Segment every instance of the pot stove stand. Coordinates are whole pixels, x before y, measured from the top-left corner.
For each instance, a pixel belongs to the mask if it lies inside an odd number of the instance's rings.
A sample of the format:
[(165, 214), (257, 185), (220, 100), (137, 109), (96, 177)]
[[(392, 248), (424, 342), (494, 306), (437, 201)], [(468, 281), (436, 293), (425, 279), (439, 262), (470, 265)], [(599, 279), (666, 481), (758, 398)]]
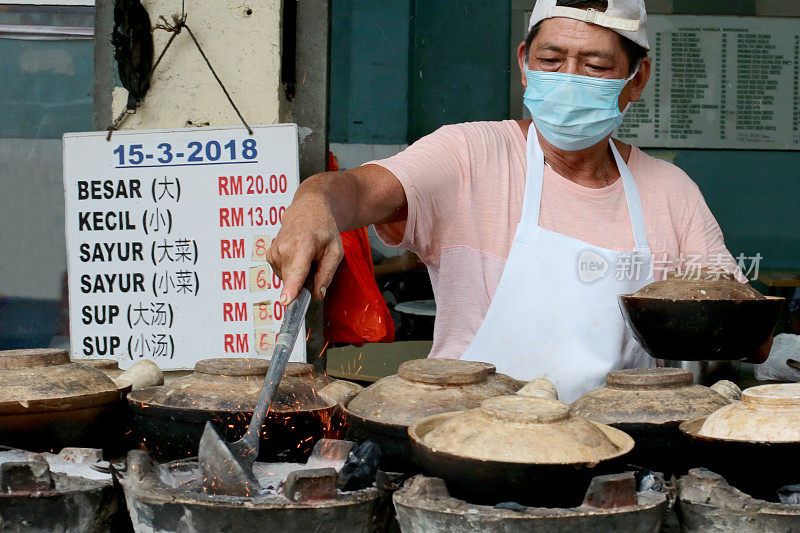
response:
[(536, 508), (510, 504), (500, 508), (473, 504), (451, 497), (442, 479), (418, 475), (410, 479), (392, 496), (402, 533), (426, 533), (432, 531), (445, 533), (467, 531), (501, 531), (505, 533), (549, 531), (584, 531), (618, 533), (622, 531), (659, 532), (668, 509), (667, 494), (659, 492), (637, 492), (633, 473), (594, 477), (582, 505), (576, 508), (564, 509)]
[(308, 463), (256, 463), (253, 470), (262, 488), (258, 495), (245, 497), (204, 493), (198, 478), (198, 462), (190, 459), (161, 464), (155, 463), (146, 452), (139, 450), (129, 452), (121, 481), (134, 530), (138, 533), (157, 531), (162, 532), (271, 531), (306, 533), (310, 531), (324, 531), (328, 533), (377, 532), (386, 530), (391, 509), (388, 491), (372, 486), (361, 490), (347, 491), (336, 488), (339, 478), (354, 442), (322, 439), (317, 444)]
[(87, 533), (124, 530), (127, 520), (122, 503), (117, 497), (107, 462), (102, 461), (102, 450), (83, 448), (64, 448), (59, 454), (37, 453), (11, 449), (0, 451), (0, 531)]
[(728, 484), (722, 476), (703, 468), (691, 469), (688, 474), (679, 479), (679, 494), (676, 510), (680, 518), (682, 531), (688, 533), (712, 531), (722, 533), (739, 533), (779, 531), (800, 531), (800, 505), (791, 505), (769, 502), (753, 498)]

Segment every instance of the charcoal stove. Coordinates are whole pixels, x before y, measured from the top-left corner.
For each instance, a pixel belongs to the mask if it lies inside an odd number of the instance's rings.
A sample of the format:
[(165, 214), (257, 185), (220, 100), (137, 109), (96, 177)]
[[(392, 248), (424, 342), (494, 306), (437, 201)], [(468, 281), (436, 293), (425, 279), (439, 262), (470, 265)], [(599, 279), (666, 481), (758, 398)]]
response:
[(706, 469), (699, 468), (690, 470), (688, 474), (680, 478), (678, 485), (679, 494), (676, 508), (680, 521), (682, 531), (686, 533), (713, 531), (721, 533), (755, 533), (800, 531), (800, 504), (787, 504), (757, 499), (733, 487), (720, 475)]
[(108, 465), (102, 462), (102, 450), (82, 448), (65, 448), (58, 454), (38, 453), (9, 449), (0, 451), (0, 530), (7, 531), (77, 533), (87, 533), (111, 531), (126, 531), (127, 517), (117, 495)]
[[(152, 453), (156, 460), (162, 462), (180, 459), (196, 455), (206, 422), (211, 421), (217, 431), (228, 441), (238, 441), (247, 429), (269, 365), (269, 360), (244, 358), (218, 358), (199, 361), (193, 373), (163, 386), (137, 390), (128, 395), (128, 403), (131, 409), (141, 447)], [(313, 372), (310, 364), (289, 362), (262, 430), (260, 460), (305, 461), (308, 457), (319, 438), (335, 438), (343, 433), (340, 404), (361, 388), (357, 385), (333, 379)]]
[(347, 492), (337, 488), (341, 469), (354, 443), (325, 439), (317, 443), (307, 463), (256, 463), (253, 470), (263, 490), (255, 497), (242, 497), (210, 494), (203, 492), (198, 463), (193, 458), (158, 464), (143, 450), (133, 450), (127, 455), (126, 467), (120, 477), (134, 530), (140, 532), (265, 531), (298, 532), (314, 531), (339, 532), (377, 532), (386, 530), (391, 516), (390, 494), (373, 486)]
[(667, 493), (651, 491), (636, 492), (636, 481), (633, 472), (594, 477), (582, 504), (574, 508), (543, 508), (525, 507), (512, 503), (501, 504), (496, 506), (477, 505), (451, 497), (442, 479), (418, 475), (410, 479), (392, 496), (402, 533), (425, 533), (433, 531), (440, 533), (471, 531), (489, 531), (506, 533), (555, 531), (630, 532), (660, 532), (668, 507)]

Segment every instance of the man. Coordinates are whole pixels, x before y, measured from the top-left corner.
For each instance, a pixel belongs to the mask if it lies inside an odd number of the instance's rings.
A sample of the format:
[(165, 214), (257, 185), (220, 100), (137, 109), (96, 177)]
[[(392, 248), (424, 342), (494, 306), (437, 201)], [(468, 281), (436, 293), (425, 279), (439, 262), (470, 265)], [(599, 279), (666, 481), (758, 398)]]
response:
[(650, 75), (644, 0), (538, 0), (531, 16), (528, 38), (518, 47), (518, 62), (532, 121), (482, 122), (445, 126), (395, 156), (348, 172), (318, 174), (302, 184), (284, 217), (282, 229), (268, 255), (269, 263), (284, 280), (283, 303), (293, 300), (314, 262), (317, 266), (314, 282), (315, 297), (323, 297), (341, 257), (338, 231), (374, 224), (383, 241), (415, 251), (428, 267), (438, 304), (432, 356), (487, 361), (520, 380), (546, 376), (557, 385), (562, 400), (568, 402), (602, 384), (607, 371), (654, 364), (625, 329), (617, 302), (618, 294), (632, 292), (677, 266), (681, 257), (696, 257), (701, 264), (713, 264), (742, 276), (724, 244), (722, 233), (696, 185), (680, 169), (611, 138), (629, 105), (639, 99)]

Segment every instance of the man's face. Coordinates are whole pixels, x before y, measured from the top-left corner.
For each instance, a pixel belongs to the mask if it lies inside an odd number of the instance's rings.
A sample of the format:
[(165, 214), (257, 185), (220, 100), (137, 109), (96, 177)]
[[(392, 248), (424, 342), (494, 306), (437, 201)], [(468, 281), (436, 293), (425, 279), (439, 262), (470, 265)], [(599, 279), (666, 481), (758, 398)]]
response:
[[(528, 60), (528, 68), (534, 70), (558, 72), (579, 75), (613, 79), (628, 78), (630, 71), (630, 66), (619, 35), (607, 28), (568, 18), (557, 17), (542, 21), (539, 31), (531, 44)], [(619, 100), (621, 110), (629, 103), (638, 100), (649, 76), (650, 66), (649, 58), (642, 61), (638, 74), (624, 88)], [(524, 42), (518, 50), (523, 87), (528, 85), (524, 73)]]

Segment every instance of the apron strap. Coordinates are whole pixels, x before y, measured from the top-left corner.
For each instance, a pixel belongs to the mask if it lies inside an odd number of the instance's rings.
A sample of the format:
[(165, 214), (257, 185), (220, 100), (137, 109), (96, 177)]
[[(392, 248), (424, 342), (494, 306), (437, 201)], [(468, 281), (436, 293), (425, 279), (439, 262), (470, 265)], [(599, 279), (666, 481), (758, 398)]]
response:
[[(535, 125), (531, 121), (527, 137), (527, 167), (525, 188), (521, 219), (520, 224), (538, 225), (541, 205), (544, 169), (544, 156), (539, 144)], [(613, 142), (609, 137), (609, 142), (622, 180), (635, 241), (635, 245), (638, 250), (649, 250), (645, 222), (638, 189), (632, 174), (616, 148)]]
[(543, 176), (544, 168), (544, 157), (537, 138), (537, 131), (533, 122), (531, 122), (527, 136), (526, 160), (527, 164), (526, 179), (524, 191), (524, 196), (520, 224), (538, 225), (542, 193)]
[(643, 250), (649, 248), (647, 237), (645, 221), (642, 207), (637, 185), (627, 165), (619, 153), (612, 139), (608, 139), (623, 183), (627, 205), (631, 221), (635, 242), (637, 249)]

